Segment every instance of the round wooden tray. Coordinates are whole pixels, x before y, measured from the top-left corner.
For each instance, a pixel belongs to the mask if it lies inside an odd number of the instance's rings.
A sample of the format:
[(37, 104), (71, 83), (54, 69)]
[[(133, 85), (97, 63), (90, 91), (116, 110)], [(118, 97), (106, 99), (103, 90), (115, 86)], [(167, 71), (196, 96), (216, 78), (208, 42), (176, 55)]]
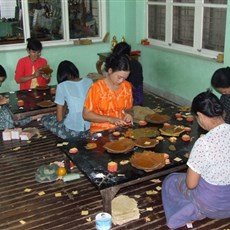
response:
[(135, 146), (135, 144), (131, 139), (125, 138), (124, 139), (112, 141), (111, 142), (107, 142), (103, 147), (107, 150), (107, 152), (116, 154), (127, 153), (131, 151)]
[(49, 100), (45, 100), (45, 101), (38, 102), (37, 105), (41, 107), (46, 108), (51, 107), (55, 105), (55, 103)]
[(161, 133), (159, 132), (157, 127), (147, 127), (145, 128), (139, 128), (135, 129), (129, 128), (124, 134), (124, 136), (129, 138), (136, 139), (143, 137), (155, 137), (159, 135)]
[(156, 146), (159, 142), (160, 141), (156, 139), (152, 139), (147, 137), (141, 137), (139, 138), (134, 141), (136, 146), (143, 148), (152, 148)]
[(176, 137), (180, 135), (181, 133), (185, 132), (185, 129), (179, 126), (173, 125), (165, 127), (159, 129), (159, 130), (161, 134), (162, 135), (167, 136), (171, 136)]
[(145, 116), (145, 120), (150, 123), (155, 124), (162, 124), (169, 121), (171, 118), (171, 117), (165, 114), (153, 113), (155, 114), (149, 114)]
[(147, 172), (153, 171), (164, 167), (165, 166), (165, 162), (164, 153), (156, 153), (152, 151), (145, 151), (141, 153), (137, 152), (135, 152), (130, 159), (130, 162), (133, 167), (143, 170)]

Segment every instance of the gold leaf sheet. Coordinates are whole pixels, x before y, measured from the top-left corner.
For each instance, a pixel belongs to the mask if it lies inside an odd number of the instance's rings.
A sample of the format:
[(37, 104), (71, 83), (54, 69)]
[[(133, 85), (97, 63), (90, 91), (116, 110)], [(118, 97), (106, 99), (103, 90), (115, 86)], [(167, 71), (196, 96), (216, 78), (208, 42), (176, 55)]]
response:
[(106, 143), (103, 147), (110, 153), (115, 153), (117, 154), (122, 153), (126, 153), (130, 151), (134, 148), (135, 144), (134, 143), (131, 139), (125, 138), (123, 139), (117, 140), (109, 142)]
[(157, 128), (155, 127), (149, 127), (145, 128), (139, 128), (135, 129), (129, 128), (124, 134), (124, 136), (129, 138), (136, 139), (143, 137), (155, 137), (159, 135), (160, 134)]
[(161, 135), (170, 136), (174, 136), (174, 137), (178, 136), (182, 133), (186, 131), (185, 130), (184, 127), (180, 126), (172, 125), (170, 126), (166, 126), (162, 128), (159, 129), (161, 133)]
[(141, 153), (139, 152), (135, 152), (130, 159), (130, 162), (132, 166), (138, 169), (141, 169), (148, 172), (156, 170), (161, 168), (165, 166), (165, 160), (164, 153), (158, 153), (151, 151), (145, 151)]
[(55, 103), (49, 100), (46, 100), (42, 101), (36, 104), (39, 106), (44, 108), (49, 107), (51, 107), (55, 105)]
[(152, 148), (156, 146), (159, 142), (157, 139), (145, 137), (142, 137), (138, 138), (138, 139), (134, 141), (136, 146), (143, 148)]
[(162, 114), (156, 113), (154, 114), (150, 114), (146, 115), (145, 120), (150, 123), (157, 124), (162, 124), (169, 121), (171, 119), (170, 116), (169, 116), (165, 114)]

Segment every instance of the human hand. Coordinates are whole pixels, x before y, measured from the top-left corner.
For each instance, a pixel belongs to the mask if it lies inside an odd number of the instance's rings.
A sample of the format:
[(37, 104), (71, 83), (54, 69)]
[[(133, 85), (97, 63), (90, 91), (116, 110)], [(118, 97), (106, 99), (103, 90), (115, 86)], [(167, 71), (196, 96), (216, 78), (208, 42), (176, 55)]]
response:
[(110, 117), (108, 120), (109, 122), (117, 126), (124, 126), (128, 125), (127, 122), (126, 122), (123, 120), (119, 118), (114, 117)]
[(132, 115), (128, 114), (129, 113), (124, 113), (124, 121), (128, 124), (132, 124), (133, 126), (133, 119)]
[(38, 69), (33, 73), (33, 77), (36, 78), (37, 78), (37, 77), (42, 75), (42, 71), (41, 73), (40, 69)]
[(50, 80), (51, 76), (51, 74), (44, 74), (43, 72), (42, 77), (45, 78), (48, 82)]

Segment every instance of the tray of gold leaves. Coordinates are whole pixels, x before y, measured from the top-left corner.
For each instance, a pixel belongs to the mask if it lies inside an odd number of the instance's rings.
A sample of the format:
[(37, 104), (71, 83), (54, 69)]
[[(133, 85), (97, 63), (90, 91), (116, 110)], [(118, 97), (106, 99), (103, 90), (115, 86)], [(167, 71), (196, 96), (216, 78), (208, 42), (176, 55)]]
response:
[(133, 140), (126, 138), (122, 139), (120, 139), (118, 140), (112, 141), (105, 143), (103, 147), (107, 150), (107, 152), (115, 154), (127, 153), (131, 151), (135, 146), (135, 142), (134, 144)]
[(139, 138), (134, 141), (134, 142), (136, 146), (143, 148), (152, 148), (156, 146), (159, 142), (160, 141), (154, 138), (142, 137)]
[(45, 101), (38, 102), (37, 105), (44, 108), (51, 107), (55, 105), (55, 103), (53, 101), (49, 100), (43, 100)]
[(151, 114), (149, 114), (145, 116), (145, 120), (150, 123), (155, 124), (162, 124), (169, 121), (171, 118), (171, 117), (165, 114), (155, 113)]
[(129, 128), (124, 134), (124, 136), (129, 138), (136, 139), (143, 137), (155, 137), (159, 135), (160, 134), (157, 128), (158, 127), (149, 127), (145, 128), (139, 128), (135, 129)]
[(186, 131), (185, 130), (184, 126), (170, 125), (166, 125), (168, 126), (165, 126), (159, 129), (159, 130), (161, 134), (161, 135), (168, 136), (174, 136), (174, 137), (178, 136), (182, 133)]
[(169, 155), (165, 153), (158, 153), (151, 151), (146, 151), (146, 150), (142, 152), (135, 152), (130, 159), (130, 162), (132, 166), (138, 169), (145, 170), (143, 171), (150, 172), (159, 169), (163, 168), (164, 167), (166, 163), (166, 159), (169, 158)]

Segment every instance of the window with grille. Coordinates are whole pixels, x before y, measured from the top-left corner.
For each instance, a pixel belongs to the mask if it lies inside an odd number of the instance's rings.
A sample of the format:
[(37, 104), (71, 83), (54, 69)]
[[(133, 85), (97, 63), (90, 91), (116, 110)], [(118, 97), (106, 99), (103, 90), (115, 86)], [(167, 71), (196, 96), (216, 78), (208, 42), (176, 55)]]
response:
[(80, 39), (89, 38), (93, 41), (100, 41), (105, 32), (106, 25), (105, 24), (105, 1), (101, 0), (24, 0), (0, 0), (0, 45), (6, 45), (10, 49), (14, 48), (13, 44), (17, 45), (21, 43), (25, 43), (27, 38), (32, 37), (39, 39), (41, 41), (59, 45), (73, 42), (72, 39)]
[(197, 54), (212, 57), (217, 55), (217, 53), (224, 52), (225, 35), (227, 8), (227, 0), (148, 0), (147, 8), (148, 6), (148, 37), (152, 44), (166, 47), (173, 49), (180, 50)]

